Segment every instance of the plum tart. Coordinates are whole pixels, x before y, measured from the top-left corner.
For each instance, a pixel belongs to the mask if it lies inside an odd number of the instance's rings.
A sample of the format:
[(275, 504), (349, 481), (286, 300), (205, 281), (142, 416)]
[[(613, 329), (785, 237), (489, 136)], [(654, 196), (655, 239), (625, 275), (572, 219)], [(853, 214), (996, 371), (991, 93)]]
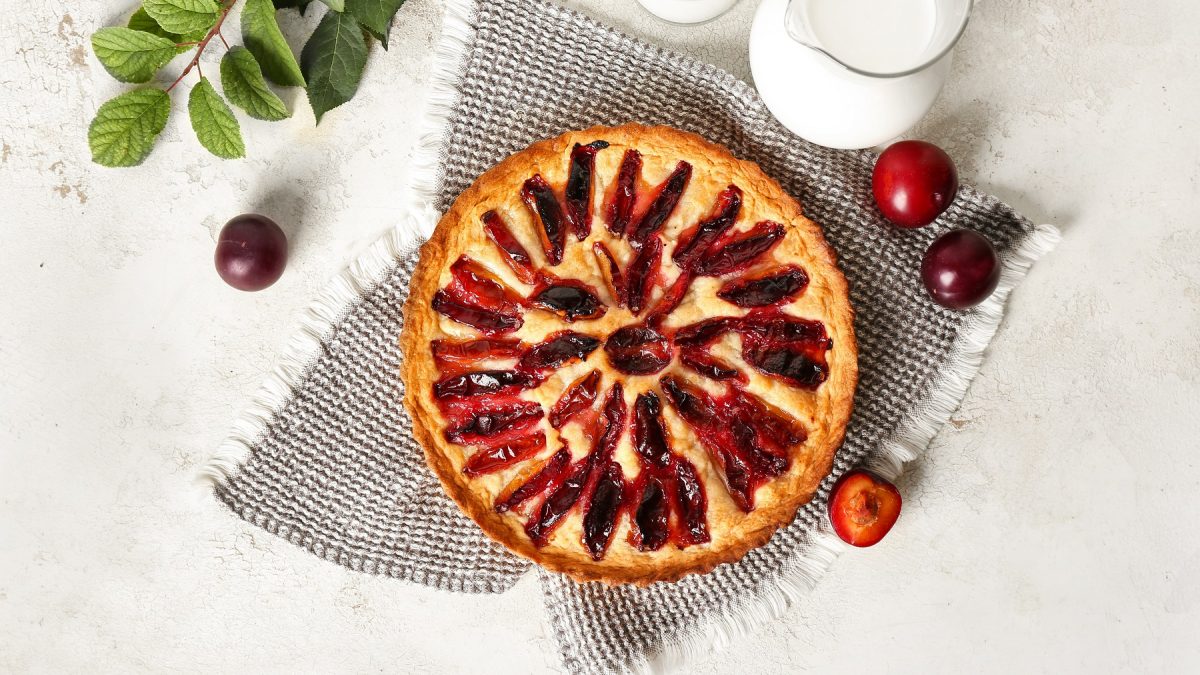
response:
[(407, 407), (426, 457), (450, 497), (492, 537), (519, 555), (578, 580), (641, 584), (675, 580), (738, 559), (790, 522), (829, 471), (849, 418), (857, 376), (856, 346), (846, 282), (818, 226), (803, 216), (799, 204), (753, 163), (737, 159), (724, 148), (677, 129), (631, 124), (571, 132), (515, 153), (487, 172), (458, 197), (423, 248), (412, 281), (401, 342)]

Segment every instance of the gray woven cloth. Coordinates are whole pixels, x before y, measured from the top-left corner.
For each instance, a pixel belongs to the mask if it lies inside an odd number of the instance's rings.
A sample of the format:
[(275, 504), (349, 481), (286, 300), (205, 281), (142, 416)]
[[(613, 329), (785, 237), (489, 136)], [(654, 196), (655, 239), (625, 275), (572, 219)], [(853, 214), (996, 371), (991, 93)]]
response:
[[(990, 310), (995, 316), (941, 310), (929, 301), (917, 277), (922, 252), (937, 234), (961, 226), (986, 233), (1006, 261), (1006, 288), (1016, 281), (1037, 229), (1009, 207), (966, 186), (935, 227), (905, 232), (882, 224), (870, 197), (871, 153), (828, 150), (799, 140), (773, 120), (751, 87), (720, 70), (636, 40), (567, 9), (538, 0), (491, 0), (474, 8), (474, 36), (462, 66), (459, 98), (446, 125), (440, 210), (446, 208), (484, 169), (536, 140), (596, 124), (659, 123), (694, 131), (757, 163), (802, 203), (808, 215), (823, 226), (851, 283), (861, 362), (854, 416), (834, 470), (812, 502), (767, 545), (707, 575), (643, 589), (579, 585), (555, 574), (540, 572), (548, 615), (567, 671), (597, 672), (643, 666), (649, 658), (691, 639), (715, 636), (706, 626), (754, 612), (764, 599), (772, 601), (822, 564), (814, 550), (830, 484), (848, 468), (894, 454), (906, 435), (926, 441), (936, 428), (915, 433), (905, 428), (949, 414), (973, 373), (969, 355), (979, 356), (998, 320), (1002, 298)], [(216, 496), (239, 516), (327, 559), (354, 569), (458, 591), (501, 592), (530, 567), (490, 541), (448, 500), (426, 466), (403, 408), (397, 342), (413, 256), (397, 254), (392, 270), (341, 315), (315, 361), (237, 471), (216, 487)], [(967, 370), (947, 379), (946, 370)]]

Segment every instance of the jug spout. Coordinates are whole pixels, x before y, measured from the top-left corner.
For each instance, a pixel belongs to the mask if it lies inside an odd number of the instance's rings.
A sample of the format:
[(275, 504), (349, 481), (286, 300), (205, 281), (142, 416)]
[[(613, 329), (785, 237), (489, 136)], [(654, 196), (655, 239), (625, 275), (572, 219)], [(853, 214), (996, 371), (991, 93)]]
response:
[(909, 75), (929, 67), (952, 49), (964, 32), (972, 6), (972, 0), (788, 0), (783, 19), (786, 32), (792, 40), (819, 53), (853, 72), (868, 76), (887, 78)]

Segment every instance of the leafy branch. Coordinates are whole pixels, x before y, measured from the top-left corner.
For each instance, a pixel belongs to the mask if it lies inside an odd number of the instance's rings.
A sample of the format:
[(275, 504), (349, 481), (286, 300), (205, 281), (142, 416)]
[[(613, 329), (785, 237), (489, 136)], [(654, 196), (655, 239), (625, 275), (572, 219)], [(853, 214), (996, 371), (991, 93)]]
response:
[[(290, 8), (303, 14), (313, 0), (145, 0), (124, 26), (102, 28), (92, 35), (92, 48), (104, 68), (120, 82), (146, 84), (176, 56), (195, 51), (181, 73), (165, 88), (154, 86), (127, 91), (102, 104), (88, 129), (88, 139), (94, 162), (113, 168), (141, 164), (165, 127), (171, 111), (171, 94), (194, 70), (198, 79), (190, 90), (187, 105), (191, 125), (201, 145), (218, 157), (237, 158), (246, 155), (240, 125), (226, 99), (254, 119), (275, 121), (290, 117), (291, 113), (271, 87), (305, 87), (317, 124), (328, 111), (349, 101), (356, 94), (367, 60), (371, 38), (387, 49), (387, 37), (395, 15), (405, 0), (320, 0), (328, 9), (307, 41), (298, 62), (275, 20), (277, 11)], [(220, 93), (203, 71), (200, 60), (217, 38), (226, 50), (219, 67)], [(241, 20), (242, 46), (229, 44), (222, 28), (237, 2), (243, 2)]]

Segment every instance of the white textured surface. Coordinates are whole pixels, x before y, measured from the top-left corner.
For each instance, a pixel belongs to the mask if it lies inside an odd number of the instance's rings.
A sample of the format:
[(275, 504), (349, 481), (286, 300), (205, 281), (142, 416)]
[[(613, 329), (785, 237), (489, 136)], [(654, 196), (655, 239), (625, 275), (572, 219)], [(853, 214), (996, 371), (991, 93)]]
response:
[[(392, 223), (392, 193), (405, 177), (439, 8), (434, 0), (411, 0), (400, 13), (390, 53), (374, 52), (361, 95), (314, 130), (302, 100), (289, 123), (245, 125), (251, 160), (223, 163), (199, 149), (178, 104), (162, 140), (144, 167), (116, 172), (89, 164), (84, 129), (97, 105), (121, 89), (91, 58), (86, 35), (128, 13), (124, 4), (39, 2), (0, 18), (0, 452), (0, 671), (552, 671), (557, 665), (532, 578), (503, 596), (452, 595), (348, 572), (237, 520), (190, 490), (195, 468), (223, 438), (316, 290)], [(1200, 58), (1193, 45), (1200, 7), (1180, 0), (1154, 3), (985, 0), (977, 9), (943, 98), (915, 134), (942, 144), (958, 161), (963, 177), (1001, 196), (1036, 220), (1061, 224), (1066, 238), (1014, 294), (1009, 316), (959, 414), (904, 478), (905, 516), (879, 547), (843, 556), (811, 597), (768, 630), (696, 665), (697, 672), (802, 670), (1180, 671), (1200, 668), (1200, 583), (1196, 487), (1200, 480), (1200, 223), (1195, 213), (1200, 197)], [(212, 234), (226, 219), (247, 210), (275, 217), (292, 236), (292, 261), (282, 281), (264, 293), (243, 295), (224, 286), (212, 271)], [(652, 20), (633, 0), (573, 2), (627, 30), (747, 76), (745, 41), (754, 0), (709, 25), (681, 29)]]

